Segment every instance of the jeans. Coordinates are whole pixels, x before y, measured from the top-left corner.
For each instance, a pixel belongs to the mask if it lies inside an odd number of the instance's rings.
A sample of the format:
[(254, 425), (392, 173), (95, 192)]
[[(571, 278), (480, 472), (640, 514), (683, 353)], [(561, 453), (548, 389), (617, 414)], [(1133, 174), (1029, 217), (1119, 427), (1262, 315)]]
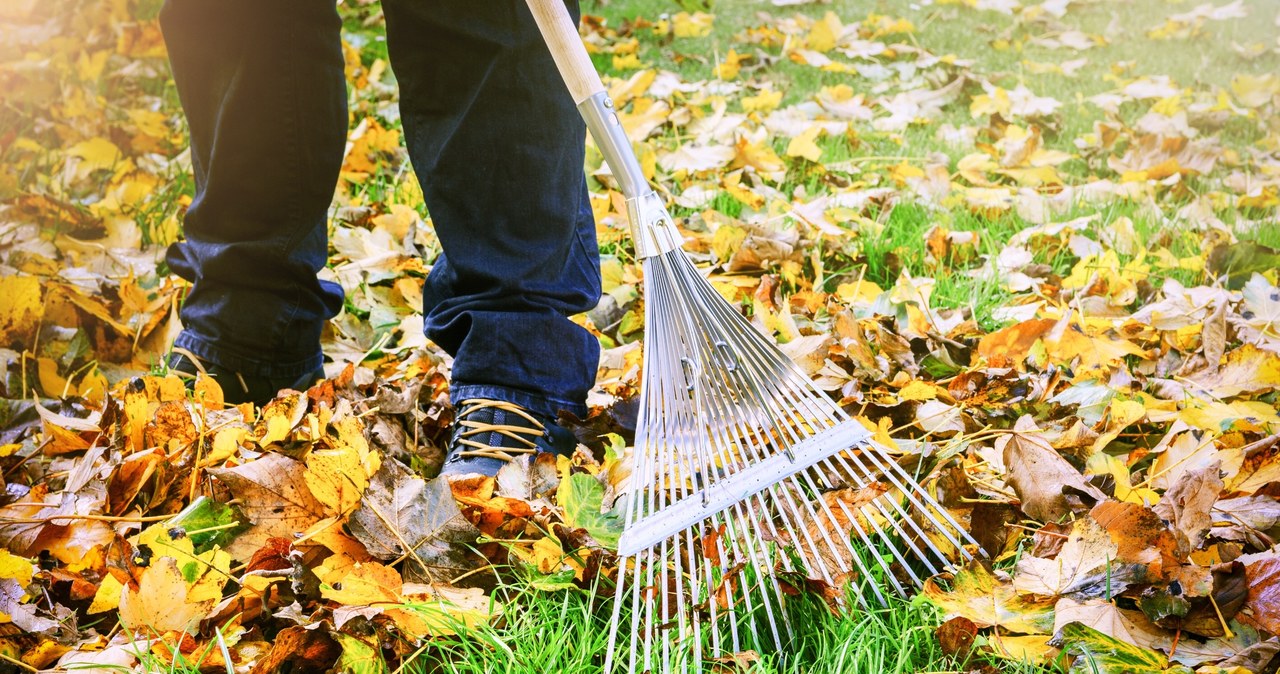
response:
[[(509, 401), (550, 417), (562, 409), (582, 416), (599, 358), (598, 340), (568, 317), (592, 309), (601, 295), (598, 250), (583, 169), (585, 130), (523, 0), (383, 0), (391, 67), (399, 82), (401, 115), (408, 151), (443, 250), (424, 283), (425, 335), (454, 357), (451, 392), (454, 401), (482, 397)], [(319, 369), (321, 328), (344, 304), (340, 286), (316, 279), (327, 258), (327, 216), (341, 164), (348, 121), (339, 18), (332, 0), (166, 0), (160, 19), (180, 98), (189, 123), (196, 193), (184, 220), (185, 239), (166, 251), (169, 268), (192, 284), (180, 314), (185, 327), (175, 343), (202, 358), (248, 376), (291, 377)]]

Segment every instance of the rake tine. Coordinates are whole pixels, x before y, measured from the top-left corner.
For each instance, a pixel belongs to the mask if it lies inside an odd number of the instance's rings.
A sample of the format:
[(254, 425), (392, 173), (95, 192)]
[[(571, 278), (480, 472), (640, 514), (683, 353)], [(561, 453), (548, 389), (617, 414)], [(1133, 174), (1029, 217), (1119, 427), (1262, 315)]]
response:
[[(916, 484), (913, 478), (909, 475), (895, 462), (888, 459), (884, 454), (885, 450), (877, 445), (869, 442), (867, 454), (881, 469), (883, 474), (891, 480), (913, 504), (935, 523), (949, 542), (967, 558), (972, 556), (965, 550), (963, 543), (951, 534), (951, 529), (942, 525), (932, 513), (936, 511), (957, 531), (972, 544), (977, 545), (976, 541), (959, 525), (946, 509)], [(900, 480), (898, 475), (916, 488), (910, 489)]]
[[(768, 398), (762, 395), (752, 387), (752, 391), (763, 405), (769, 416), (769, 423), (778, 437), (789, 436), (794, 444), (800, 440), (789, 425), (780, 423)], [(801, 532), (813, 553), (814, 560), (821, 568), (824, 581), (834, 584), (831, 573), (817, 548), (817, 544), (807, 530)], [(694, 303), (701, 305), (706, 309), (705, 299), (690, 291), (689, 285), (699, 288), (707, 282), (694, 272), (697, 280), (686, 278), (686, 284), (680, 286), (677, 290), (686, 292)], [(751, 453), (751, 459), (761, 460), (759, 452), (760, 443), (747, 443), (747, 448)], [(801, 512), (788, 492), (786, 496), (786, 502), (795, 516), (802, 518)], [(712, 334), (702, 317), (695, 314), (691, 317), (702, 329), (704, 334)], [(835, 546), (826, 530), (822, 529), (819, 533), (829, 548), (834, 552)], [(704, 352), (708, 350), (706, 342), (699, 339), (698, 345)], [(794, 530), (789, 527), (790, 522), (784, 517), (784, 525), (794, 537)], [(682, 258), (686, 267), (691, 267), (686, 258)], [(836, 559), (840, 559), (839, 555), (831, 555)]]
[[(840, 537), (851, 560), (865, 576), (870, 576), (869, 569), (865, 566), (860, 557), (850, 543), (848, 537)], [(765, 385), (772, 388), (776, 394), (772, 398), (782, 397), (796, 402), (800, 398), (793, 389), (786, 395), (780, 389), (778, 383), (771, 381), (770, 377), (761, 376), (760, 379), (769, 383)], [(798, 440), (792, 428), (805, 421), (792, 416), (790, 425), (778, 424), (773, 418), (769, 419), (774, 429), (781, 429), (794, 441)], [(772, 417), (772, 410), (768, 402), (770, 396), (765, 396), (759, 392), (758, 388), (747, 387), (755, 396), (761, 408), (769, 412)], [(819, 496), (818, 503), (828, 521), (835, 522), (835, 517), (823, 499)], [(856, 519), (845, 507), (845, 514), (858, 529), (859, 536), (865, 542), (869, 542), (865, 533), (857, 523)], [(749, 366), (756, 370), (757, 374), (764, 374), (759, 372), (761, 365), (757, 357), (750, 357)], [(809, 476), (805, 474), (804, 478), (811, 491), (819, 491)], [(883, 605), (885, 599), (879, 588), (872, 584), (873, 590)], [(897, 580), (892, 574), (887, 574), (899, 592), (903, 591)], [(830, 547), (835, 548), (829, 537), (826, 537), (826, 528), (822, 528), (825, 540)], [(757, 356), (758, 352), (751, 350), (745, 350), (748, 356)], [(830, 413), (813, 415), (820, 418), (831, 418)], [(825, 568), (820, 556), (814, 559)], [(843, 558), (836, 554), (834, 558), (843, 562)], [(848, 571), (849, 567), (842, 565), (842, 571)], [(704, 306), (711, 303), (703, 301)], [(787, 384), (795, 384), (792, 380)], [(734, 335), (729, 335), (731, 340)]]
[[(931, 574), (936, 574), (938, 570), (928, 553), (931, 552), (940, 557), (940, 551), (934, 546), (929, 544), (929, 540), (920, 526), (902, 506), (898, 500), (882, 495), (875, 499), (877, 509), (896, 532), (899, 537), (930, 570)], [(864, 480), (874, 483), (875, 479), (866, 469), (856, 462), (851, 465), (840, 456), (833, 457), (850, 476), (860, 483)], [(911, 535), (904, 531), (899, 521), (906, 520), (909, 526), (926, 545), (929, 552), (920, 549)], [(912, 570), (895, 546), (889, 546), (893, 553), (908, 571), (918, 586), (922, 581)], [(885, 510), (885, 502), (894, 512), (890, 513)]]
[[(726, 436), (728, 432), (723, 424), (712, 432), (712, 444), (721, 447), (716, 453), (727, 466), (734, 460), (731, 445)], [(738, 534), (735, 530), (728, 541), (736, 549), (743, 538), (747, 539), (747, 552), (755, 564), (759, 563), (756, 557), (754, 547), (755, 537), (748, 533)], [(711, 404), (717, 407), (721, 418), (734, 418), (725, 412), (721, 398), (722, 392), (718, 387), (708, 386), (713, 398)], [(698, 345), (705, 362), (712, 363), (717, 370), (723, 369), (723, 363), (707, 351), (705, 342), (698, 340), (690, 340)], [(730, 615), (729, 619), (735, 650), (739, 648), (736, 616), (731, 602), (729, 606)], [(707, 446), (700, 443), (694, 446), (701, 452), (700, 460), (710, 473), (715, 464), (708, 453), (703, 451)], [(750, 597), (750, 590), (742, 583), (744, 600), (748, 607), (748, 618), (754, 626), (756, 620)], [(749, 521), (739, 504), (733, 510), (745, 532), (750, 532)], [(772, 609), (766, 601), (765, 608), (775, 640), (780, 640), (772, 613)], [(666, 264), (667, 258), (662, 256), (663, 265), (668, 277), (679, 291), (680, 286), (674, 282), (672, 271)], [(781, 590), (774, 578), (774, 591), (781, 600)], [(676, 322), (677, 330), (683, 327), (684, 321)], [(744, 421), (738, 418), (736, 424), (744, 427)], [(708, 597), (714, 607), (714, 597)], [(702, 378), (710, 379), (705, 372)]]
[[(892, 480), (897, 487), (918, 507), (927, 513), (932, 509), (936, 509), (951, 527), (965, 535), (971, 543), (976, 544), (946, 510), (927, 494), (918, 494), (918, 489), (907, 489), (896, 476), (900, 476), (913, 484), (914, 480), (896, 462), (888, 461), (884, 454), (886, 450), (868, 441), (863, 447), (864, 453), (872, 456), (881, 472)], [(761, 357), (789, 370), (788, 374), (801, 379), (805, 387), (818, 396), (798, 396), (795, 400), (809, 409), (810, 413), (840, 421), (846, 420), (849, 415), (820, 394), (793, 362), (779, 362), (775, 360), (779, 356), (753, 340), (745, 339), (745, 344), (757, 358)], [(722, 302), (704, 302), (702, 306), (728, 320), (735, 321), (745, 326), (750, 326), (741, 315), (731, 311), (727, 304)], [(964, 549), (958, 540), (947, 537), (960, 550)], [(917, 495), (928, 501), (932, 508), (922, 505)], [(823, 405), (823, 410), (818, 409), (819, 400)]]

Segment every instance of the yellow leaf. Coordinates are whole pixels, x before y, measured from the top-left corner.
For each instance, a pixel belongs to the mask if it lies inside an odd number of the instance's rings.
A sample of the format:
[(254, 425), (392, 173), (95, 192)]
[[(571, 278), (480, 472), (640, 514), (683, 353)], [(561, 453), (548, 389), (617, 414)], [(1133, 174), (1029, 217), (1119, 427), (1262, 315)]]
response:
[(192, 602), (199, 602), (208, 600), (216, 602), (222, 598), (222, 590), (231, 576), (230, 569), (232, 562), (231, 555), (216, 547), (199, 555), (197, 571), (200, 575), (189, 589), (187, 599)]
[(724, 60), (718, 63), (713, 74), (719, 79), (727, 81), (735, 79), (738, 75), (740, 71), (740, 64), (744, 57), (738, 54), (734, 49), (730, 49)]
[(398, 603), (402, 600), (401, 593), (403, 582), (399, 573), (391, 568), (376, 562), (356, 562), (340, 579), (321, 585), (321, 597), (347, 605), (364, 605), (382, 603)]
[(620, 70), (639, 69), (645, 67), (636, 53), (628, 53), (626, 54), (615, 54), (612, 58), (612, 67), (616, 70)]
[(814, 125), (799, 135), (791, 139), (786, 150), (786, 155), (792, 157), (802, 157), (812, 162), (818, 162), (822, 154), (822, 149), (814, 142), (823, 130), (820, 126)]
[(188, 631), (194, 629), (214, 605), (215, 600), (193, 602), (188, 599), (189, 586), (173, 558), (165, 557), (154, 561), (142, 573), (136, 590), (125, 588), (120, 597), (119, 614), (122, 625), (137, 632), (154, 631), (159, 634), (174, 631)]
[(1220, 402), (1204, 402), (1189, 398), (1186, 408), (1178, 413), (1178, 418), (1191, 426), (1218, 434), (1232, 429), (1255, 432), (1267, 432), (1280, 426), (1280, 417), (1273, 406), (1263, 401), (1238, 401), (1228, 404)]
[(785, 177), (786, 167), (783, 161), (766, 142), (753, 143), (748, 138), (744, 137), (737, 140), (734, 167), (750, 166), (760, 174), (767, 178), (780, 181)]
[(923, 178), (925, 174), (924, 170), (917, 166), (909, 162), (904, 161), (889, 167), (889, 171), (890, 175), (896, 184), (900, 186), (905, 186), (910, 180)]
[(456, 588), (444, 586), (405, 585), (406, 598), (403, 604), (384, 610), (384, 614), (393, 620), (399, 628), (407, 634), (417, 637), (438, 636), (454, 634), (458, 627), (473, 628), (487, 623), (502, 612), (502, 605), (488, 597), (478, 588)]
[(834, 13), (829, 11), (822, 19), (815, 22), (812, 27), (806, 41), (808, 49), (822, 53), (827, 52), (834, 48), (843, 30), (843, 26), (840, 20)]
[(672, 17), (673, 35), (678, 38), (703, 37), (711, 33), (713, 25), (714, 15), (701, 12), (690, 13), (681, 11)]
[(44, 311), (43, 292), (39, 278), (26, 276), (0, 276), (0, 346), (20, 348), (29, 348)]
[(723, 179), (721, 184), (729, 194), (735, 199), (753, 210), (758, 210), (764, 206), (764, 197), (756, 193), (747, 187), (741, 184), (742, 171), (735, 171), (726, 175)]
[(1091, 455), (1086, 463), (1085, 475), (1111, 475), (1115, 482), (1115, 497), (1120, 500), (1135, 503), (1139, 505), (1149, 506), (1159, 501), (1160, 497), (1155, 491), (1145, 488), (1134, 489), (1129, 470), (1124, 461), (1118, 457), (1111, 456), (1103, 452), (1098, 452)]
[(213, 438), (209, 454), (202, 458), (201, 465), (206, 466), (217, 466), (236, 454), (242, 442), (248, 434), (247, 428), (233, 426), (217, 431)]
[(852, 304), (872, 304), (884, 291), (873, 282), (863, 279), (855, 283), (843, 283), (837, 286), (836, 294), (842, 301)]
[(970, 110), (971, 116), (975, 118), (987, 115), (998, 114), (1005, 118), (1009, 117), (1012, 105), (1008, 93), (1005, 89), (996, 87), (993, 91), (975, 96), (971, 103)]
[(124, 586), (114, 576), (107, 574), (100, 585), (88, 610), (89, 615), (111, 611), (115, 611), (119, 606)]
[(768, 112), (774, 110), (780, 105), (782, 98), (782, 91), (764, 90), (754, 96), (747, 96), (742, 98), (742, 104), (744, 112), (748, 113), (755, 112)]
[(113, 169), (121, 160), (123, 155), (115, 144), (105, 138), (97, 137), (74, 145), (67, 152), (68, 157), (78, 159), (77, 163), (69, 161), (68, 166), (77, 181), (85, 178), (95, 171)]
[(1255, 108), (1261, 107), (1280, 95), (1280, 78), (1271, 73), (1256, 76), (1246, 73), (1237, 73), (1232, 77), (1231, 86), (1232, 91), (1244, 107)]
[(306, 459), (307, 468), (304, 477), (308, 487), (316, 499), (336, 515), (346, 514), (358, 506), (362, 495), (381, 462), (380, 456), (376, 451), (372, 451), (364, 437), (360, 419), (349, 413), (331, 422), (337, 436), (331, 438), (331, 448), (313, 451)]
[(994, 184), (987, 177), (987, 173), (998, 168), (998, 164), (985, 153), (973, 153), (961, 158), (957, 164), (958, 173), (972, 184), (981, 187), (988, 187)]
[(901, 400), (908, 401), (921, 401), (934, 399), (937, 395), (937, 386), (923, 381), (915, 380), (900, 390), (898, 396)]
[(4, 549), (0, 549), (0, 578), (16, 580), (21, 587), (25, 589), (32, 579), (34, 572), (34, 565), (29, 559), (15, 555)]

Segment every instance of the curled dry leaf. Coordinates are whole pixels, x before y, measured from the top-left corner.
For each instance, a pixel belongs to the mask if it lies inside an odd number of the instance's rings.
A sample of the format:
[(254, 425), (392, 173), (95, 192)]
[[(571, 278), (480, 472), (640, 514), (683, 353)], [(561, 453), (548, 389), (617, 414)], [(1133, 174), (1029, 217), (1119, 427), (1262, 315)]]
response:
[(1216, 462), (1201, 469), (1184, 473), (1153, 508), (1154, 512), (1170, 523), (1174, 530), (1181, 535), (1183, 544), (1187, 550), (1197, 549), (1212, 526), (1211, 511), (1224, 487), (1220, 474), (1220, 465)]
[(1004, 463), (1008, 470), (1008, 482), (1014, 489), (1022, 503), (1022, 511), (1041, 522), (1054, 522), (1073, 512), (1082, 512), (1106, 497), (1102, 492), (1085, 481), (1081, 473), (1058, 454), (1041, 434), (1039, 429), (1032, 417), (1024, 416), (1017, 421), (1012, 431), (997, 442), (996, 449), (1002, 451)]

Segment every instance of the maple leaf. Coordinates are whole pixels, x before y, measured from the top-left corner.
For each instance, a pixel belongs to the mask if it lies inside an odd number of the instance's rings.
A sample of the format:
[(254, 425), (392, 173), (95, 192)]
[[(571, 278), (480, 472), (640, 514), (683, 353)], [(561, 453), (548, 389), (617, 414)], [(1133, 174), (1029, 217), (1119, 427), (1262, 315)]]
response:
[(1050, 597), (1069, 596), (1076, 599), (1099, 598), (1121, 592), (1130, 582), (1140, 582), (1144, 578), (1139, 566), (1117, 563), (1119, 550), (1108, 531), (1090, 518), (1083, 518), (1075, 522), (1066, 541), (1053, 559), (1030, 556), (1019, 559), (1012, 585), (1020, 592)]

